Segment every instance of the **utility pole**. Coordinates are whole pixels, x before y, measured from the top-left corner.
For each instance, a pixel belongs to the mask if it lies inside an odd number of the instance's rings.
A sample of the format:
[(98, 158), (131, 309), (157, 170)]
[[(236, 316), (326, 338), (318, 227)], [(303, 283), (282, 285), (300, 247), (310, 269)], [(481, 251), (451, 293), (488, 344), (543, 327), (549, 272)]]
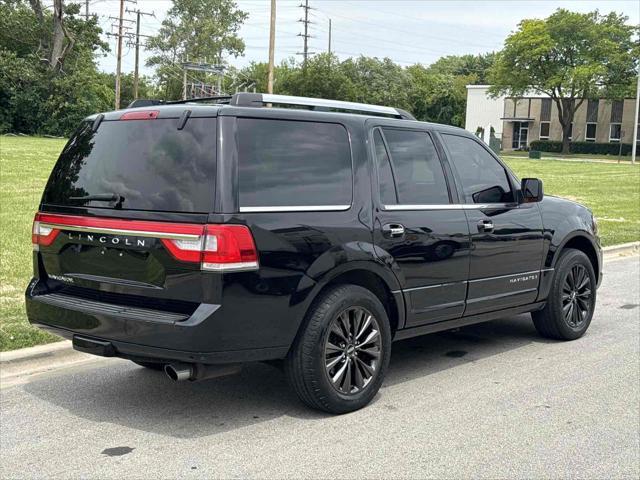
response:
[(635, 117), (633, 133), (632, 142), (632, 164), (635, 164), (636, 158), (638, 139), (638, 124), (640, 121), (639, 117), (640, 105), (640, 68), (639, 66), (638, 76), (636, 97), (635, 108)]
[(133, 92), (134, 100), (138, 98), (139, 76), (139, 58), (140, 36), (148, 37), (145, 35), (141, 35), (140, 32), (141, 16), (146, 15), (151, 16), (155, 16), (153, 12), (150, 13), (141, 11), (140, 9), (132, 10), (127, 9), (126, 12), (129, 13), (136, 13), (136, 24), (135, 47), (135, 56), (134, 79)]
[(275, 39), (276, 13), (276, 0), (271, 0), (270, 32), (269, 43), (269, 53), (268, 76), (267, 93), (271, 94), (273, 93), (274, 73), (274, 61)]
[(308, 47), (308, 39), (310, 38), (309, 29), (309, 25), (311, 22), (309, 19), (309, 11), (312, 7), (309, 7), (309, 0), (305, 0), (304, 6), (301, 3), (300, 7), (304, 9), (304, 19), (301, 19), (298, 21), (304, 24), (304, 33), (297, 35), (303, 37), (303, 53), (302, 51), (303, 59), (303, 67), (306, 66), (309, 54)]
[(85, 20), (88, 21), (89, 19), (89, 0), (85, 0)]
[(332, 21), (329, 17), (329, 21), (328, 40), (328, 53), (331, 54), (332, 48), (331, 50), (332, 44)]
[(119, 17), (118, 26), (117, 49), (117, 63), (116, 72), (115, 95), (115, 108), (117, 111), (120, 107), (121, 79), (122, 42), (123, 38), (123, 28), (124, 6), (125, 0), (120, 0)]

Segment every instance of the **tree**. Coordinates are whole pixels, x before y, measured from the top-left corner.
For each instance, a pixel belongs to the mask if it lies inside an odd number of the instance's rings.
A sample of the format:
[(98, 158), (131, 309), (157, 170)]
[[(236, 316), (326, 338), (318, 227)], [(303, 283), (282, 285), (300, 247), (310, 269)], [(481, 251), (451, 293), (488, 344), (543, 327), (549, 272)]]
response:
[(483, 84), (487, 83), (488, 73), (495, 61), (496, 54), (492, 52), (486, 54), (472, 55), (470, 54), (458, 56), (450, 56), (442, 57), (428, 67), (430, 72), (449, 75), (468, 77), (470, 84)]
[(545, 19), (530, 19), (521, 21), (517, 31), (506, 38), (504, 49), (500, 52), (490, 73), (491, 91), (494, 95), (505, 94), (516, 97), (532, 90), (549, 96), (557, 107), (558, 118), (563, 130), (562, 153), (568, 153), (572, 122), (575, 113), (585, 99), (599, 97), (618, 98), (623, 95), (633, 80), (638, 62), (639, 47), (632, 38), (638, 28), (626, 24), (627, 17), (613, 13), (601, 16), (598, 11), (583, 14), (560, 9)]
[[(148, 39), (147, 46), (154, 54), (147, 61), (147, 66), (157, 66), (156, 75), (164, 88), (166, 99), (179, 98), (181, 93), (182, 72), (178, 62), (189, 61), (207, 61), (223, 64), (225, 55), (236, 57), (243, 54), (245, 46), (243, 41), (238, 35), (238, 31), (248, 14), (238, 9), (234, 0), (174, 0), (163, 22), (158, 34)], [(189, 72), (190, 78), (202, 81), (213, 77), (197, 72)]]
[[(64, 8), (64, 15), (55, 20), (52, 10), (39, 8), (40, 2), (13, 0), (0, 3), (0, 131), (11, 131), (32, 134), (68, 135), (77, 126), (81, 119), (92, 113), (107, 110), (113, 102), (113, 88), (101, 83), (95, 60), (96, 55), (108, 51), (108, 47), (100, 38), (101, 30), (94, 17), (87, 20), (80, 15), (80, 6), (72, 3)], [(63, 41), (62, 50), (56, 50), (55, 61), (50, 63), (57, 21), (64, 21), (64, 28), (69, 36), (74, 38), (73, 47)]]
[(463, 127), (464, 122), (466, 103), (466, 85), (473, 82), (474, 77), (435, 72), (429, 67), (425, 68), (421, 65), (415, 65), (407, 68), (410, 79), (409, 99), (411, 106), (410, 110), (418, 120), (448, 124)]

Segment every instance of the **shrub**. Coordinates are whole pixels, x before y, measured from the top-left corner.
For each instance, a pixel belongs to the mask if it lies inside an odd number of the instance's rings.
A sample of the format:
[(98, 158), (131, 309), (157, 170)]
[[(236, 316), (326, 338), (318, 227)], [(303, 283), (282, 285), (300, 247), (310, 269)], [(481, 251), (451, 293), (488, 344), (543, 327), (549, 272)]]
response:
[[(620, 143), (606, 143), (584, 142), (570, 142), (570, 153), (581, 154), (618, 155), (620, 151)], [(531, 150), (554, 153), (561, 153), (562, 149), (562, 142), (558, 141), (545, 141), (537, 140), (531, 142), (529, 146)], [(630, 155), (632, 144), (622, 144), (622, 155)]]

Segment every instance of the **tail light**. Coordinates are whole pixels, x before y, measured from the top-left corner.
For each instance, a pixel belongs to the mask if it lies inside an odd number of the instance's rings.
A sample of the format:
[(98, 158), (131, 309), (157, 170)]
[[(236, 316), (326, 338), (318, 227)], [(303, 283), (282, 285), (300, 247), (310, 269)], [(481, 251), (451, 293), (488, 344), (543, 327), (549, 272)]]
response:
[(34, 251), (39, 251), (39, 246), (47, 246), (51, 245), (57, 236), (60, 230), (46, 224), (42, 224), (40, 220), (41, 216), (40, 212), (35, 214), (32, 230), (32, 242)]
[(188, 262), (200, 262), (202, 270), (215, 271), (227, 271), (254, 270), (258, 268), (258, 256), (254, 241), (249, 228), (243, 225), (210, 225), (204, 226), (203, 234), (196, 239), (161, 239), (165, 246), (176, 259)]
[(37, 213), (34, 219), (32, 241), (35, 251), (41, 246), (50, 246), (61, 230), (78, 230), (113, 235), (125, 235), (158, 238), (170, 254), (177, 260), (190, 263), (199, 263), (202, 270), (223, 272), (253, 270), (258, 269), (258, 253), (250, 229), (243, 225), (209, 225), (130, 220)]

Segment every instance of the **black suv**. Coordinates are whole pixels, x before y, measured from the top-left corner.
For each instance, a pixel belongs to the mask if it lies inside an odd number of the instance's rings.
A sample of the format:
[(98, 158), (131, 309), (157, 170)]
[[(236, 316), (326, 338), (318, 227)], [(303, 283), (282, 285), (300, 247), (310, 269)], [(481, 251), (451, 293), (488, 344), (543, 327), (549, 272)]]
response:
[(75, 349), (99, 355), (123, 357), (148, 368), (163, 369), (175, 380), (208, 378), (248, 361), (281, 361), (294, 390), (308, 406), (335, 413), (350, 412), (369, 403), (381, 386), (390, 358), (392, 341), (531, 311), (536, 329), (546, 337), (569, 340), (582, 336), (590, 325), (603, 268), (596, 222), (588, 208), (567, 200), (544, 196), (538, 179), (518, 179), (484, 143), (462, 129), (416, 121), (406, 112), (388, 107), (287, 96), (241, 93), (233, 96), (150, 105), (96, 115), (85, 120), (63, 150), (47, 184), (33, 227), (34, 276), (27, 288), (26, 301), (29, 322), (73, 340)]

